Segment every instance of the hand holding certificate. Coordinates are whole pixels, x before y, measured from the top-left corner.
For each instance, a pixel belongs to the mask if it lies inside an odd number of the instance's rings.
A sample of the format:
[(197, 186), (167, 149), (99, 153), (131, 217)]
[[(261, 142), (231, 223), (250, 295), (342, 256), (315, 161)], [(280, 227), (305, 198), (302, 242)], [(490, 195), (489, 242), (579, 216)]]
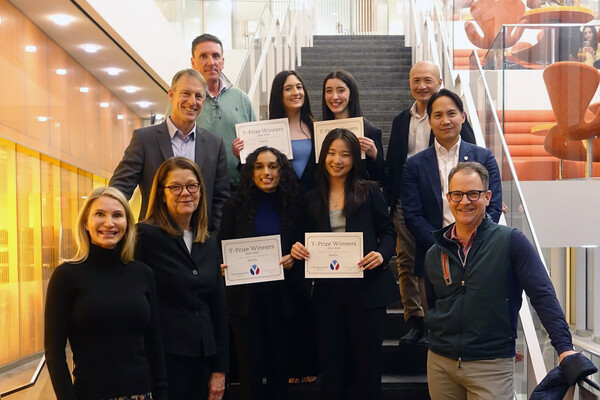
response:
[(236, 124), (236, 136), (244, 141), (244, 146), (240, 153), (240, 160), (243, 165), (248, 155), (258, 148), (265, 146), (272, 147), (282, 152), (289, 159), (293, 158), (290, 135), (289, 124), (288, 118), (279, 118), (281, 119), (265, 120)]
[(279, 234), (270, 236), (265, 236), (249, 238), (226, 240), (222, 241), (223, 262), (227, 265), (225, 272), (226, 286), (281, 280), (285, 279), (284, 278), (283, 268), (280, 262), (282, 258), (281, 253), (281, 243)]
[(305, 240), (306, 248), (310, 254), (305, 263), (305, 278), (363, 278), (363, 270), (358, 264), (363, 258), (363, 232), (348, 232), (346, 233), (305, 233)]

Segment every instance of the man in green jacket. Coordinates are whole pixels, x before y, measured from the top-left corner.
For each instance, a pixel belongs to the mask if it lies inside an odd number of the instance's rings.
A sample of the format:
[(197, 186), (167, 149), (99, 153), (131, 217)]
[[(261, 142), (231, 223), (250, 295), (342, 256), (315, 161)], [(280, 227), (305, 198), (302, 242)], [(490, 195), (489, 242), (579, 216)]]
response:
[[(233, 155), (232, 144), (236, 136), (235, 124), (240, 123), (255, 121), (256, 117), (251, 102), (246, 93), (235, 87), (229, 82), (225, 80), (221, 74), (224, 67), (223, 47), (219, 37), (206, 33), (195, 38), (192, 43), (192, 55), (191, 60), (192, 68), (199, 72), (207, 83), (208, 89), (206, 99), (201, 111), (196, 120), (198, 126), (224, 139), (227, 156), (228, 171), (230, 182), (230, 189), (233, 190), (239, 179), (239, 172), (237, 168), (239, 159)], [(170, 111), (169, 107), (165, 115), (169, 115)]]

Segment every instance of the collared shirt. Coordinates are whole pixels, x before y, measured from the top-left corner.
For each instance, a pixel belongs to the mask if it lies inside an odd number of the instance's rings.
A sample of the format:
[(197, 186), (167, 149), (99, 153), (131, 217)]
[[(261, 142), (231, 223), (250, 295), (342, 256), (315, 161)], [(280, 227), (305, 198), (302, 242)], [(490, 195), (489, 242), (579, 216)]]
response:
[(222, 77), (219, 77), (219, 91), (217, 95), (217, 96), (213, 96), (207, 89), (207, 96), (210, 96), (212, 99), (217, 100), (218, 97), (222, 92), (228, 88), (228, 87), (226, 83)]
[(187, 158), (195, 162), (195, 140), (196, 124), (194, 121), (194, 125), (186, 139), (180, 130), (175, 126), (171, 120), (170, 115), (167, 119), (167, 125), (170, 137), (174, 156)]
[(422, 117), (417, 112), (417, 103), (415, 102), (411, 108), (410, 111), (411, 118), (409, 124), (409, 130), (407, 159), (415, 154), (428, 148), (431, 131), (431, 129), (426, 111)]
[(467, 256), (469, 251), (472, 246), (475, 239), (477, 233), (477, 229), (474, 230), (466, 243), (462, 241), (460, 237), (458, 237), (457, 233), (456, 224), (452, 228), (445, 232), (445, 236), (449, 239), (457, 242), (461, 245), (462, 251), (465, 260)]
[(448, 152), (436, 139), (434, 142), (434, 146), (436, 151), (441, 188), (441, 192), (440, 195), (442, 199), (443, 211), (443, 221), (442, 228), (454, 222), (454, 218), (450, 210), (448, 202), (446, 198), (446, 193), (448, 193), (448, 173), (458, 164), (459, 150), (461, 140), (459, 136), (459, 139), (455, 145), (454, 144)]

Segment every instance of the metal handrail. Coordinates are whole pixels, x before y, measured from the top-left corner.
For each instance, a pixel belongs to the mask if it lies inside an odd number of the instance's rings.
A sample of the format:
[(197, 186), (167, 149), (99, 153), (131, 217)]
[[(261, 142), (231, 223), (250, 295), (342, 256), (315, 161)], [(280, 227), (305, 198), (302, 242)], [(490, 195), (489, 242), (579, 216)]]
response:
[(43, 355), (36, 368), (30, 381), (27, 383), (4, 392), (0, 394), (0, 399), (9, 395), (14, 394), (23, 390), (31, 387), (35, 385), (44, 366), (46, 361), (45, 355)]

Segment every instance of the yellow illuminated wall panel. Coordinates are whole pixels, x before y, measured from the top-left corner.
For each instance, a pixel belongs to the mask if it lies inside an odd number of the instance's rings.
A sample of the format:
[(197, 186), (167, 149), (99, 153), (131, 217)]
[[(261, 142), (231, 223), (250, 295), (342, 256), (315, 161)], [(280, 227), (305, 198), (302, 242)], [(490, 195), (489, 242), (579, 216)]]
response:
[[(81, 205), (92, 188), (106, 185), (130, 140), (133, 129), (141, 127), (142, 121), (113, 94), (30, 21), (7, 0), (0, 0), (0, 91), (0, 367), (43, 350), (43, 307), (48, 279), (62, 258), (72, 258), (75, 247), (72, 231)], [(25, 45), (36, 46), (36, 52), (25, 52)], [(56, 75), (56, 69), (67, 69), (66, 75)], [(90, 88), (86, 94), (79, 91), (82, 86)], [(109, 108), (99, 108), (101, 102), (109, 103)]]

